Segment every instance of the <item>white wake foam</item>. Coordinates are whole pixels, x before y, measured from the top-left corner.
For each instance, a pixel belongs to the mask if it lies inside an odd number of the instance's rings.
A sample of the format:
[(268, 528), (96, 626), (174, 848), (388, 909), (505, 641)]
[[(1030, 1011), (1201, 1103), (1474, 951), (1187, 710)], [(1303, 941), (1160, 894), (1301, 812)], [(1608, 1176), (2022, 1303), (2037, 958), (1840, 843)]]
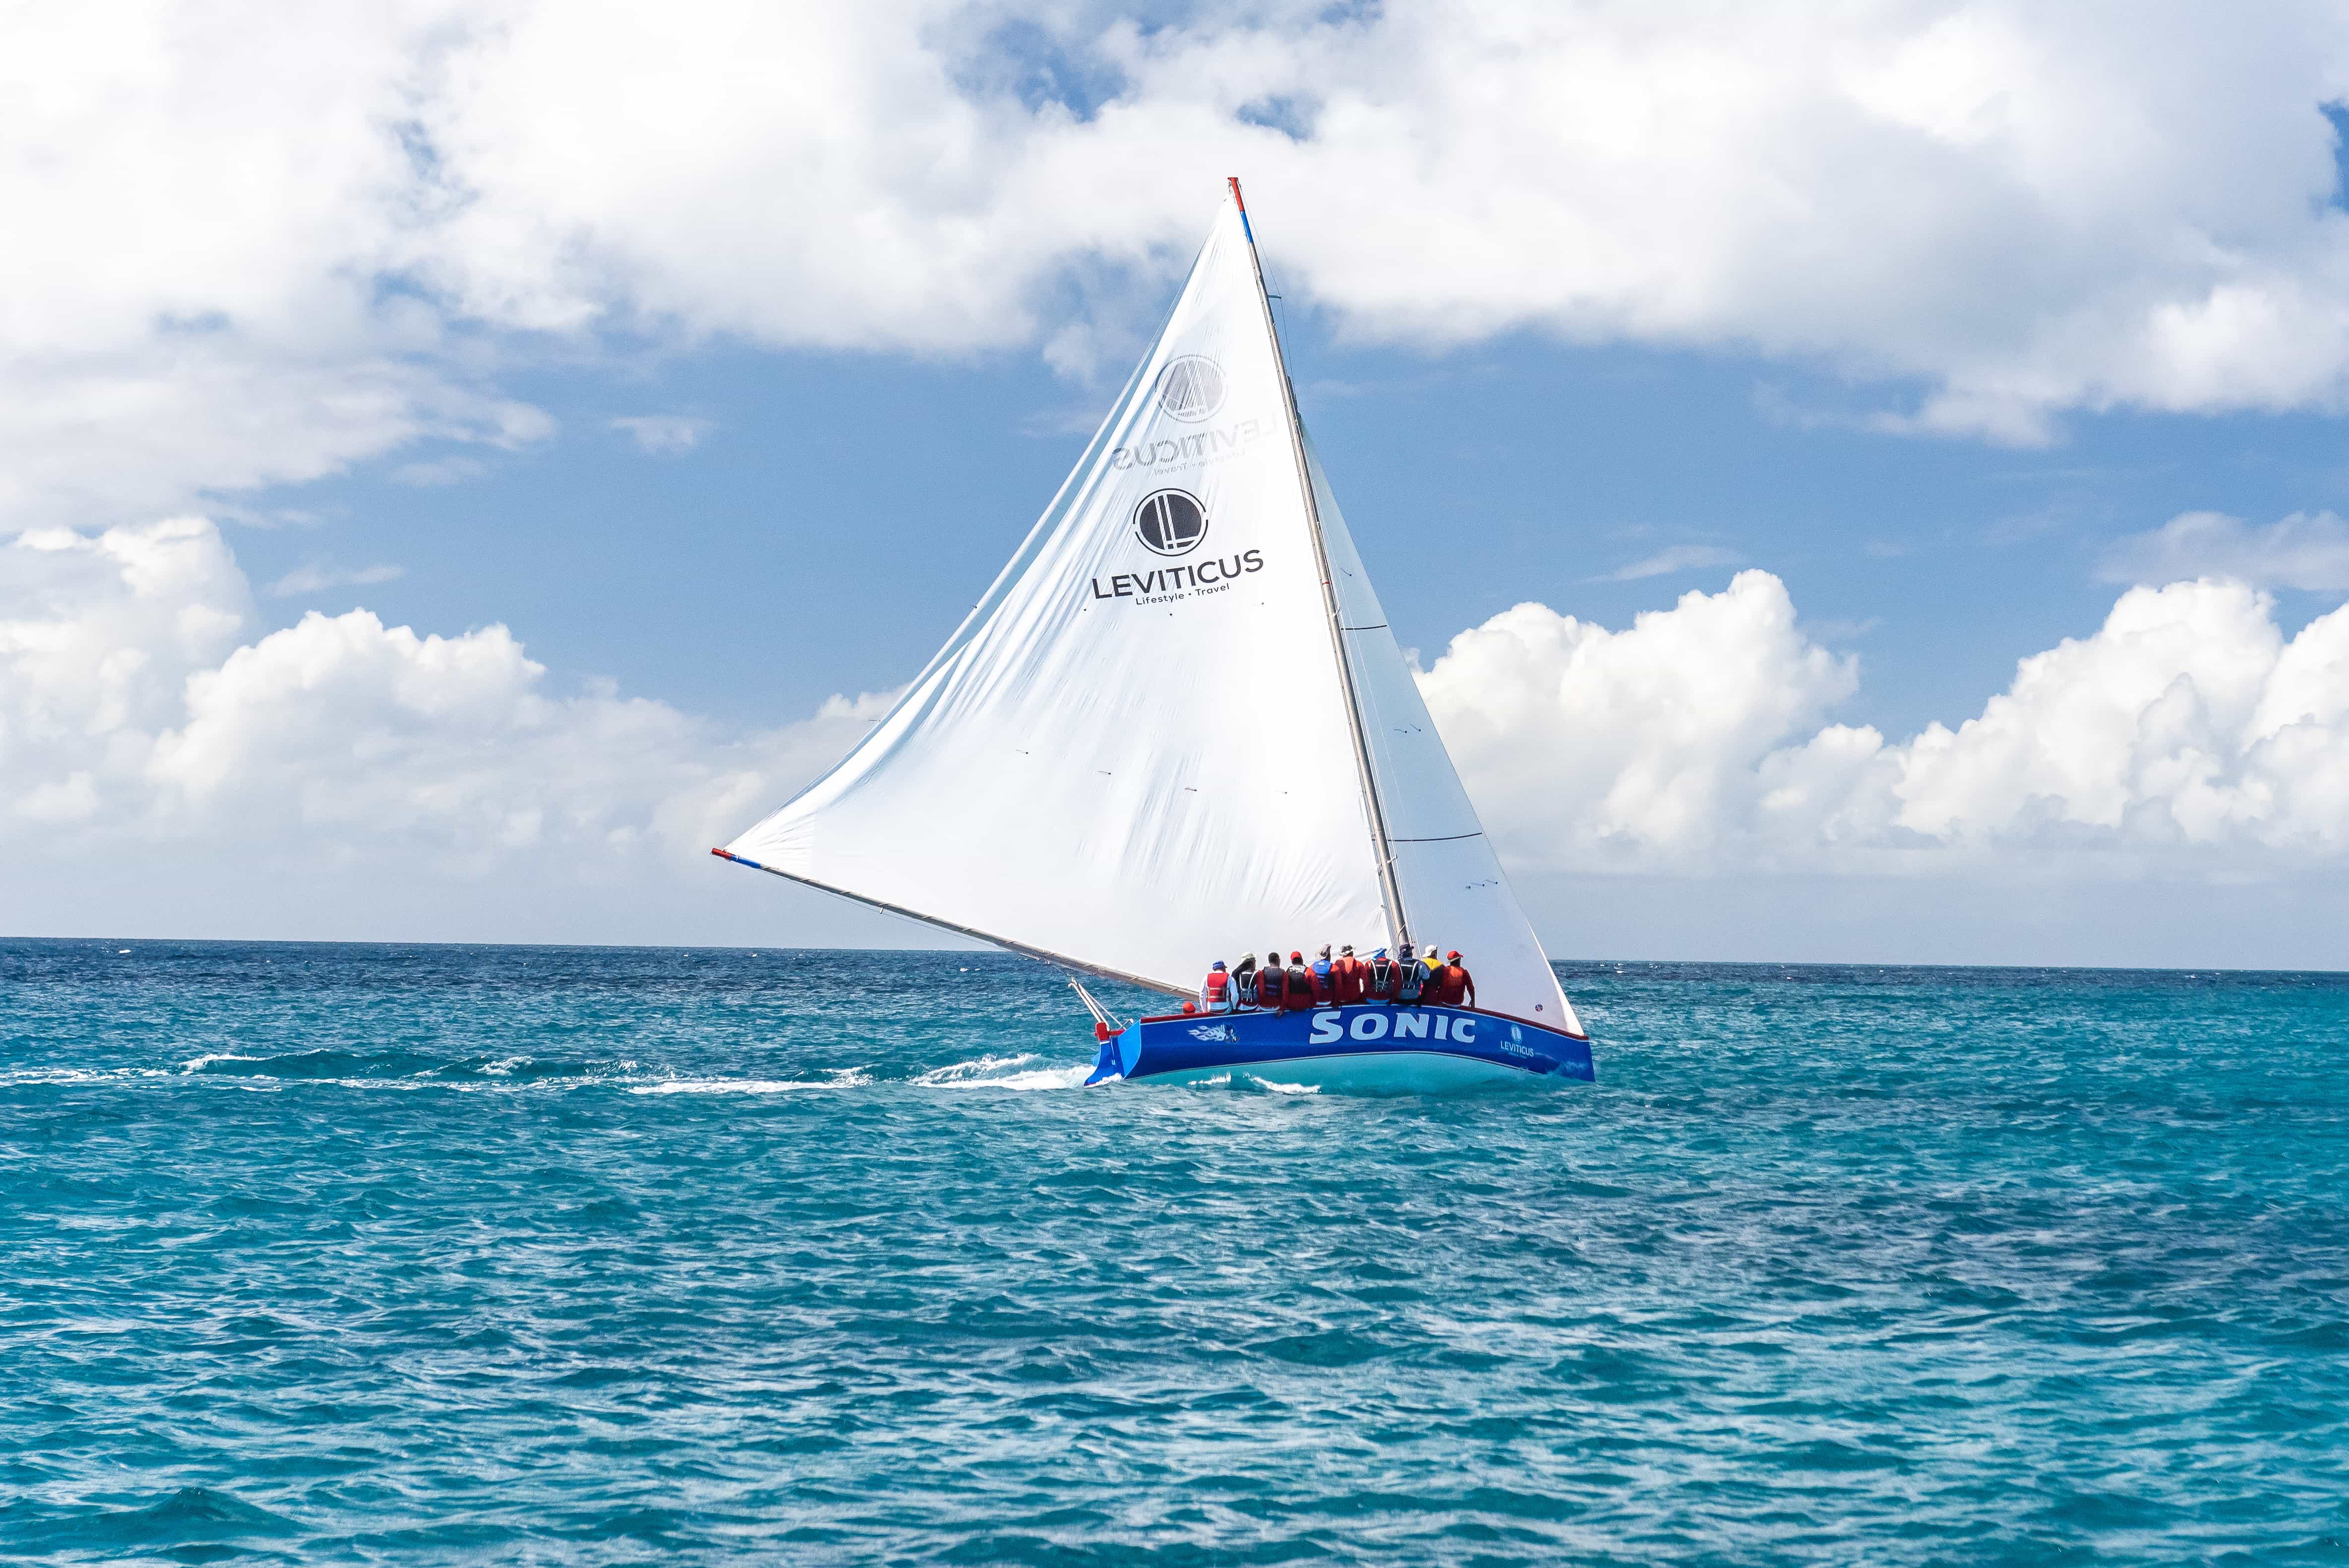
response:
[(1276, 1094), (1288, 1095), (1314, 1095), (1319, 1093), (1319, 1086), (1281, 1082), (1252, 1075), (1247, 1075), (1247, 1081), (1257, 1088)]
[(628, 1092), (638, 1095), (702, 1094), (765, 1094), (841, 1087), (830, 1081), (730, 1078), (680, 1078), (631, 1087)]
[(823, 1079), (775, 1079), (725, 1078), (678, 1078), (630, 1088), (629, 1093), (640, 1095), (696, 1094), (767, 1094), (810, 1090), (836, 1089), (864, 1087), (874, 1081), (863, 1068), (837, 1068)]
[(917, 1075), (908, 1081), (918, 1087), (946, 1087), (998, 1073), (1037, 1060), (1033, 1052), (1009, 1056), (985, 1055), (977, 1059), (932, 1069)]
[(1005, 1089), (1025, 1092), (1081, 1087), (1091, 1070), (1089, 1065), (1055, 1068), (1033, 1068), (1018, 1071), (1039, 1059), (1033, 1052), (1009, 1056), (987, 1055), (971, 1061), (954, 1064), (920, 1074), (908, 1080), (915, 1087), (930, 1088)]

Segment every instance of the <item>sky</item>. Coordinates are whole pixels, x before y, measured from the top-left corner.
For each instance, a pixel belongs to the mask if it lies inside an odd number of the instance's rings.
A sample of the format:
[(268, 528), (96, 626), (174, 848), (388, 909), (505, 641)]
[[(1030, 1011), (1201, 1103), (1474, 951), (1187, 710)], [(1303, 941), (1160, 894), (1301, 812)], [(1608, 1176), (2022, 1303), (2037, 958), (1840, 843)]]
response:
[(1053, 493), (1169, 305), (1231, 173), (1243, 179), (1305, 418), (1469, 790), (1556, 956), (2342, 967), (2349, 913), (2349, 224), (2342, 166), (2349, 21), (2337, 8), (1962, 5), (120, 5), (19, 17), (0, 71), (0, 934), (935, 945), (934, 934), (708, 859), (839, 756), (951, 630)]

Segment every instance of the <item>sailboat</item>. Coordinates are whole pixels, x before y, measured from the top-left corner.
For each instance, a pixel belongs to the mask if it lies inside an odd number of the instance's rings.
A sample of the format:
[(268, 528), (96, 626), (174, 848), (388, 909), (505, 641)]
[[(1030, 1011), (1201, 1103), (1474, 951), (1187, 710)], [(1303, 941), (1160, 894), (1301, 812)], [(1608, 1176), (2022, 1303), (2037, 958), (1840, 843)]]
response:
[[(1195, 1081), (1237, 1073), (1284, 1085), (1409, 1092), (1489, 1082), (1592, 1078), (1591, 1047), (1489, 844), (1388, 624), (1297, 408), (1246, 206), (1235, 178), (1170, 316), (1076, 467), (986, 594), (862, 743), (816, 783), (712, 854), (1062, 967), (1095, 1024), (1094, 1084)], [(1122, 1021), (1083, 985), (1090, 975), (1190, 999), (1211, 964), (1262, 944), (1313, 954), (1323, 942), (1388, 950), (1404, 963), (1427, 944), (1463, 954), (1475, 983), (1475, 1006), (1363, 1004), (1286, 1012), (1179, 1010)]]

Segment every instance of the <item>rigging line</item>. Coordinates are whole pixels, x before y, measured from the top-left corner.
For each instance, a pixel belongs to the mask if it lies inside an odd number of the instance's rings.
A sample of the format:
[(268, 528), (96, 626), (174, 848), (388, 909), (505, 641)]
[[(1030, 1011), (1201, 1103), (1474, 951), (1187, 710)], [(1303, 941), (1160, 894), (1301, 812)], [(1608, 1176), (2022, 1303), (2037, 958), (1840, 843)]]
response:
[(1117, 981), (1163, 994), (1188, 998), (1194, 995), (1192, 989), (1092, 964), (936, 917), (770, 866), (719, 848), (712, 848), (711, 855), (748, 868), (765, 872), (906, 919), (947, 931), (1061, 967)]
[(1480, 831), (1454, 835), (1425, 838), (1400, 838), (1390, 841), (1396, 843), (1428, 843), (1455, 841), (1484, 837), (1485, 835)]
[[(1285, 300), (1282, 294), (1269, 293), (1268, 289), (1267, 296), (1268, 302), (1280, 302), (1280, 306), (1275, 312), (1277, 335), (1286, 341), (1286, 315)], [(1284, 361), (1284, 374), (1286, 374), (1286, 365)]]
[(1395, 871), (1393, 852), (1364, 732), (1360, 698), (1347, 642), (1340, 618), (1334, 584), (1294, 390), (1237, 178), (1231, 176), (1228, 186), (1242, 219), (1254, 279), (1257, 284), (1264, 322), (1273, 353), (1292, 439), (1292, 454), (1308, 519), (1309, 535), (1320, 580), (1333, 649), (1346, 700), (1346, 715), (1373, 848), (1381, 896), (1389, 915), (1391, 941), (1402, 948), (1411, 945), (1409, 923)]

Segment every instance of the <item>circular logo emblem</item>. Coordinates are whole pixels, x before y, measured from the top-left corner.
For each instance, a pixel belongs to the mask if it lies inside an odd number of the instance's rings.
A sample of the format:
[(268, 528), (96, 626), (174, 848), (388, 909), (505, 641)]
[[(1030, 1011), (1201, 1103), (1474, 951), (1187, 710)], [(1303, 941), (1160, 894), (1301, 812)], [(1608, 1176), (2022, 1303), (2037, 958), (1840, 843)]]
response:
[(1189, 423), (1209, 419), (1221, 408), (1226, 397), (1226, 384), (1223, 372), (1214, 361), (1198, 355), (1178, 356), (1165, 366), (1159, 378), (1157, 390), (1160, 405), (1171, 417)]
[(1133, 518), (1135, 531), (1142, 542), (1153, 552), (1168, 557), (1186, 553), (1199, 545), (1206, 531), (1208, 520), (1199, 500), (1180, 490), (1164, 490), (1148, 496), (1137, 506)]

